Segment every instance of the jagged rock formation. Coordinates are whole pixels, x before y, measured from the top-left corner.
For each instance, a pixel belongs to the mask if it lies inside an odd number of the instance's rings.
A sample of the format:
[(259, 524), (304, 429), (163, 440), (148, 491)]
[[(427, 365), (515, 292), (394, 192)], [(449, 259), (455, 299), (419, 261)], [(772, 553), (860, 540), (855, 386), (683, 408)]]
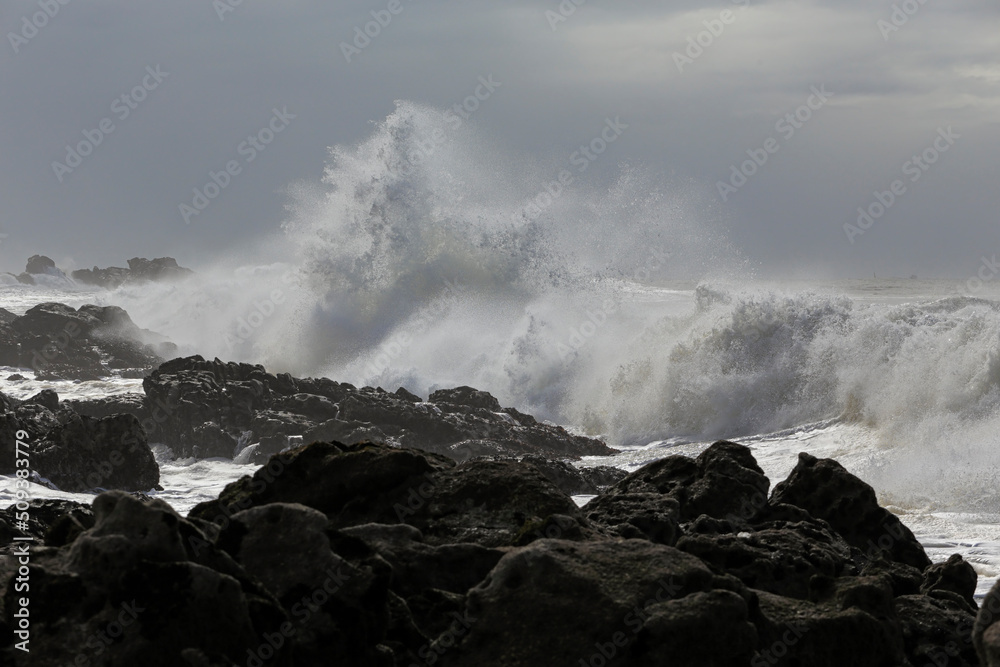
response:
[[(314, 443), (276, 455), (254, 474), (229, 485), (217, 500), (197, 506), (184, 519), (163, 503), (112, 491), (96, 498), (92, 508), (37, 506), (30, 532), (47, 542), (31, 551), (31, 662), (35, 666), (74, 664), (78, 654), (98, 658), (86, 641), (114, 627), (114, 639), (101, 643), (101, 660), (109, 664), (176, 665), (289, 665), (348, 664), (360, 667), (420, 665), (612, 665), (869, 667), (979, 664), (997, 664), (996, 604), (984, 606), (974, 627), (976, 573), (960, 556), (920, 568), (921, 545), (882, 516), (868, 486), (831, 462), (803, 456), (790, 478), (772, 494), (749, 449), (730, 442), (716, 443), (695, 460), (670, 456), (620, 479), (582, 510), (529, 461), (476, 460), (459, 463), (445, 456), (375, 443), (346, 444)], [(8, 558), (0, 568), (0, 661), (28, 665), (27, 656), (15, 649), (17, 563)], [(0, 538), (11, 533), (7, 513), (0, 513)], [(822, 478), (812, 494), (803, 482)], [(902, 548), (881, 539), (887, 532)]]

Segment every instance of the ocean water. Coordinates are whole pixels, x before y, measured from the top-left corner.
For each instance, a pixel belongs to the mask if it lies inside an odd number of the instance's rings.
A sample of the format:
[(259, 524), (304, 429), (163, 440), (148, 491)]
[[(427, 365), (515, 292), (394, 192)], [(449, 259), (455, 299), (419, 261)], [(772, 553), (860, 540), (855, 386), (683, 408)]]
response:
[[(287, 217), (259, 249), (199, 267), (191, 280), (98, 290), (52, 275), (31, 288), (0, 277), (0, 306), (19, 313), (41, 301), (122, 306), (138, 325), (169, 337), (186, 354), (265, 364), (268, 370), (413, 391), (423, 396), (438, 388), (467, 384), (491, 392), (504, 404), (606, 441), (622, 453), (580, 465), (614, 464), (628, 470), (672, 453), (695, 455), (718, 438), (747, 443), (774, 484), (788, 475), (801, 451), (835, 459), (875, 488), (881, 501), (913, 529), (935, 560), (961, 552), (980, 572), (980, 595), (1000, 576), (1000, 289), (990, 282), (882, 278), (767, 282), (735, 246), (699, 190), (624, 164), (609, 182), (578, 174), (570, 187), (550, 186), (564, 164), (519, 164), (469, 127), (453, 128), (434, 110), (403, 102), (361, 145), (334, 148), (321, 184), (292, 186)], [(218, 494), (226, 483), (254, 469), (222, 460), (176, 460), (157, 446), (164, 490), (158, 494), (182, 512)], [(98, 382), (39, 382), (25, 369), (0, 369), (0, 391), (22, 398), (49, 387), (66, 399), (141, 390), (141, 381), (111, 378)], [(0, 506), (12, 501), (12, 480), (0, 477)], [(36, 497), (90, 498), (34, 486)], [(27, 380), (6, 380), (17, 371)]]

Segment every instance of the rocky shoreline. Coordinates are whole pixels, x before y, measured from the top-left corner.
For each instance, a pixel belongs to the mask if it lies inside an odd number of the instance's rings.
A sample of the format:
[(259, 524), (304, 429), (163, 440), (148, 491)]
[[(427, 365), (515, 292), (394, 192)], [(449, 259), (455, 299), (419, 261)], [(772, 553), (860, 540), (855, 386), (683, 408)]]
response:
[[(959, 555), (933, 564), (908, 527), (878, 504), (874, 490), (835, 461), (802, 454), (789, 477), (772, 486), (747, 446), (720, 440), (695, 458), (670, 455), (629, 474), (612, 467), (578, 468), (571, 461), (615, 453), (603, 443), (536, 420), (469, 386), (439, 390), (424, 399), (412, 393), (267, 372), (262, 366), (191, 357), (164, 360), (172, 348), (136, 326), (121, 309), (40, 304), (20, 317), (0, 312), (0, 363), (23, 362), (29, 350), (57, 350), (43, 371), (79, 379), (131, 369), (142, 373), (144, 392), (65, 402), (49, 389), (22, 401), (0, 394), (0, 474), (18, 475), (16, 441), (30, 441), (32, 479), (66, 491), (98, 493), (92, 504), (47, 500), (0, 510), (0, 665), (356, 665), (360, 666), (467, 665), (901, 666), (1000, 665), (1000, 585), (977, 605), (975, 569)], [(232, 459), (261, 467), (184, 516), (150, 495), (161, 481), (150, 443), (169, 447), (175, 457)], [(53, 338), (70, 326), (80, 331), (60, 348)], [(581, 508), (572, 495), (597, 495)]]
[[(994, 588), (979, 609), (973, 597), (977, 573), (959, 555), (932, 565), (912, 533), (893, 515), (877, 505), (873, 490), (834, 462), (803, 454), (790, 476), (772, 489), (747, 447), (721, 440), (695, 459), (668, 456), (617, 480), (582, 509), (531, 461), (485, 458), (457, 462), (440, 454), (370, 442), (316, 442), (273, 455), (264, 466), (182, 517), (162, 501), (116, 490), (100, 494), (90, 506), (63, 501), (32, 502), (29, 529), (17, 531), (12, 509), (0, 514), (0, 541), (8, 555), (2, 565), (4, 664), (211, 665), (753, 665), (995, 665), (1000, 590)], [(18, 574), (30, 587), (30, 657), (17, 649)], [(24, 534), (37, 540), (26, 556), (14, 538)]]

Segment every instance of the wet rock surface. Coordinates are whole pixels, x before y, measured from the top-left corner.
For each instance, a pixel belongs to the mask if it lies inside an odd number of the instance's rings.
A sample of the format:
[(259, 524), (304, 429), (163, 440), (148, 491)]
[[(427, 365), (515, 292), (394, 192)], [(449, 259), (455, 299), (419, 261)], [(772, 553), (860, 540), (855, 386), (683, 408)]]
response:
[[(978, 611), (973, 597), (976, 573), (960, 556), (931, 565), (917, 542), (898, 550), (879, 538), (889, 523), (863, 483), (829, 460), (807, 459), (768, 496), (769, 485), (746, 446), (719, 441), (695, 460), (669, 456), (619, 479), (581, 509), (531, 457), (457, 461), (443, 454), (379, 443), (316, 442), (274, 455), (257, 471), (182, 517), (163, 503), (116, 491), (99, 495), (90, 508), (73, 504), (37, 506), (28, 532), (37, 539), (30, 549), (32, 661), (17, 648), (17, 556), (6, 556), (0, 565), (2, 663), (64, 666), (82, 654), (94, 664), (193, 665), (544, 665), (921, 666), (995, 664), (1000, 652), (1000, 589), (995, 588)], [(0, 541), (11, 554), (14, 515), (0, 512)], [(116, 632), (97, 655), (87, 640), (111, 628)], [(280, 394), (329, 396), (295, 386)], [(809, 491), (804, 479), (821, 472)], [(840, 502), (853, 508), (850, 521)]]
[(116, 375), (127, 377), (139, 376), (160, 364), (165, 358), (174, 354), (177, 348), (155, 333), (140, 329), (123, 309), (113, 306), (84, 305), (77, 309), (58, 303), (43, 303), (33, 307), (20, 316), (0, 318), (0, 365), (34, 370), (37, 379), (93, 380)]
[(144, 394), (73, 403), (78, 412), (99, 417), (124, 411), (134, 415), (142, 422), (151, 441), (168, 445), (177, 457), (235, 456), (235, 450), (226, 453), (229, 441), (259, 445), (247, 455), (247, 461), (263, 465), (271, 456), (300, 442), (382, 440), (393, 444), (435, 452), (459, 461), (478, 457), (462, 446), (472, 441), (486, 442), (490, 456), (533, 456), (553, 475), (562, 476), (575, 493), (593, 493), (620, 477), (613, 469), (579, 471), (557, 460), (615, 453), (600, 440), (572, 434), (561, 427), (542, 423), (512, 408), (502, 408), (492, 395), (466, 387), (435, 392), (431, 398), (442, 402), (424, 402), (405, 390), (390, 393), (379, 388), (359, 388), (324, 378), (295, 378), (286, 374), (270, 374), (263, 366), (211, 360), (197, 356), (166, 361), (143, 379)]

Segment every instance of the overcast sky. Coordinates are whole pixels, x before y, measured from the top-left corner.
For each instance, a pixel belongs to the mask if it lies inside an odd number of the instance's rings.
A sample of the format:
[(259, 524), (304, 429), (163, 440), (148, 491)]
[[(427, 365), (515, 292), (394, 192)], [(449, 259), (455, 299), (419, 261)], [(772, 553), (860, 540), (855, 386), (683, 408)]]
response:
[[(630, 126), (601, 161), (602, 173), (612, 174), (622, 163), (641, 166), (698, 193), (707, 219), (726, 227), (733, 242), (767, 271), (966, 277), (1000, 249), (997, 153), (1000, 143), (1000, 5), (979, 1), (911, 0), (895, 12), (890, 0), (790, 2), (584, 2), (533, 2), (339, 1), (187, 0), (6, 0), (0, 7), (0, 86), (0, 269), (20, 271), (28, 254), (47, 253), (64, 267), (121, 264), (129, 257), (173, 255), (186, 265), (201, 265), (280, 227), (290, 183), (319, 182), (330, 146), (358, 144), (401, 98), (444, 109), (475, 93), (479, 77), (492, 76), (503, 85), (474, 115), (474, 128), (520, 159), (558, 165), (599, 130), (605, 118), (618, 116)], [(186, 225), (179, 207), (233, 160), (240, 171), (206, 209)], [(893, 204), (861, 234), (851, 234), (860, 206), (869, 208), (898, 181)], [(374, 18), (392, 18), (348, 63), (343, 47)], [(283, 128), (250, 163), (240, 143), (269, 126)], [(733, 184), (732, 165), (754, 172), (748, 152), (768, 159), (738, 188), (720, 190), (719, 181)], [(66, 147), (86, 142), (85, 131), (102, 141), (71, 170)], [(272, 122), (274, 108), (296, 117)], [(798, 110), (797, 125), (776, 123)], [(907, 162), (926, 153), (932, 164)]]

